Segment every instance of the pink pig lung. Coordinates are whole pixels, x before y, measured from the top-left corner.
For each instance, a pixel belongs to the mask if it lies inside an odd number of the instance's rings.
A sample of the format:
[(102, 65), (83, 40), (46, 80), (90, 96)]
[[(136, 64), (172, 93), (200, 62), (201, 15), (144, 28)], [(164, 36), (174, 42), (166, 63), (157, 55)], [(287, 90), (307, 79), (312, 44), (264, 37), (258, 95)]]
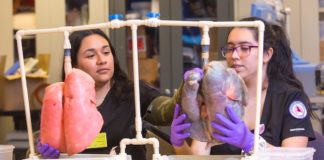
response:
[(64, 82), (59, 82), (57, 83), (51, 84), (50, 86), (46, 87), (44, 96), (43, 101), (41, 116), (40, 137), (41, 143), (44, 144), (48, 144), (53, 147), (60, 150), (62, 152), (66, 152), (65, 141), (63, 123), (63, 94)]
[[(194, 120), (191, 120), (189, 116), (190, 121), (192, 122), (192, 126), (190, 129), (191, 134), (191, 138), (204, 142), (208, 142), (208, 145), (213, 145), (222, 144), (218, 140), (214, 139), (211, 135), (214, 131), (212, 127), (210, 126), (210, 122), (215, 120), (215, 114), (218, 113), (224, 114), (226, 117), (225, 110), (225, 106), (231, 106), (238, 115), (242, 117), (244, 113), (244, 107), (247, 101), (247, 90), (243, 80), (239, 76), (234, 70), (230, 68), (226, 68), (221, 62), (213, 61), (206, 65), (204, 71), (204, 75), (201, 86), (203, 92), (197, 95), (196, 99), (191, 98), (190, 101), (196, 100), (197, 99), (202, 101), (200, 106), (194, 105), (188, 106), (196, 108), (194, 109), (185, 109), (184, 113), (185, 112), (189, 115), (196, 115), (195, 116)], [(195, 111), (195, 113), (187, 113), (187, 112)], [(199, 117), (198, 121), (196, 117), (198, 113)]]
[(68, 155), (72, 155), (81, 152), (89, 146), (96, 137), (100, 131), (103, 124), (103, 120), (101, 115), (98, 111), (96, 107), (96, 99), (94, 86), (95, 84), (94, 80), (86, 73), (81, 70), (77, 69), (73, 69), (68, 75), (65, 80), (64, 95), (64, 125), (65, 133), (66, 147)]
[(41, 117), (41, 132), (40, 130), (41, 141), (44, 145), (46, 143), (59, 150), (63, 153), (67, 152), (69, 156), (81, 152), (87, 148), (97, 136), (101, 129), (103, 124), (103, 120), (101, 115), (98, 111), (96, 107), (95, 82), (88, 74), (78, 69), (73, 69), (67, 76), (65, 82), (61, 82), (53, 84), (47, 87), (45, 91), (45, 95), (43, 99), (43, 103)]

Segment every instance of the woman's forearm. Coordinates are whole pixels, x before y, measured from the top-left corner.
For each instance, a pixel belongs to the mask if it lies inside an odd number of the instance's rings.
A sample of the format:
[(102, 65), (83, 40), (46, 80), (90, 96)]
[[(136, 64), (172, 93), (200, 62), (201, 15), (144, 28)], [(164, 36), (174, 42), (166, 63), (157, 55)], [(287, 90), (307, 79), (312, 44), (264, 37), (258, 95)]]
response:
[(210, 153), (211, 147), (207, 145), (207, 142), (204, 142), (193, 140), (191, 146), (191, 150), (194, 155), (210, 155)]
[(302, 136), (297, 136), (293, 137), (287, 138), (282, 141), (282, 145), (280, 146), (285, 147), (307, 147), (308, 141), (308, 137)]
[(175, 153), (175, 154), (180, 155), (191, 155), (193, 154), (190, 147), (189, 146), (185, 141), (183, 145), (179, 147), (175, 146), (173, 146)]

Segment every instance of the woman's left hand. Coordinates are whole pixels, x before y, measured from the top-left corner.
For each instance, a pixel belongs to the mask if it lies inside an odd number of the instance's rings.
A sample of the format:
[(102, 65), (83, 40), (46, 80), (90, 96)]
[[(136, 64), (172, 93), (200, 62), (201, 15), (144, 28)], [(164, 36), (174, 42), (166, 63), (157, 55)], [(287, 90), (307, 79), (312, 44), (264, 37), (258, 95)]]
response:
[(216, 121), (211, 122), (211, 126), (218, 132), (213, 132), (213, 137), (225, 143), (241, 148), (246, 153), (252, 150), (253, 148), (254, 139), (254, 135), (250, 131), (243, 121), (239, 118), (231, 108), (232, 107), (226, 107), (225, 109), (227, 113), (229, 118), (227, 118), (223, 115), (218, 113), (215, 115)]
[(191, 124), (184, 121), (187, 119), (187, 115), (183, 113), (182, 115), (181, 112), (181, 108), (177, 103), (175, 109), (174, 113), (174, 117), (171, 126), (171, 131), (170, 140), (172, 145), (178, 147), (179, 147), (183, 146), (186, 138), (190, 137), (190, 132), (186, 130), (189, 129), (191, 126)]

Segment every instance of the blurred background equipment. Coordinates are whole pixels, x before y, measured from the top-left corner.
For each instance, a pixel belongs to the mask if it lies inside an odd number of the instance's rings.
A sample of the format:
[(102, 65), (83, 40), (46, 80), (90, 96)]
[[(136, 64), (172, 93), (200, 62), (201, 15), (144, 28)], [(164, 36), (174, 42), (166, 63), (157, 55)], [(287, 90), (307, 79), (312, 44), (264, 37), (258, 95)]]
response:
[(285, 18), (285, 13), (282, 0), (256, 0), (256, 2), (251, 4), (251, 16), (259, 17), (266, 20), (266, 21), (278, 24), (278, 25), (285, 26), (286, 19)]
[(69, 26), (83, 25), (88, 24), (89, 18), (89, 9), (88, 0), (65, 0), (66, 2), (66, 25)]
[(300, 80), (303, 85), (304, 89), (306, 93), (309, 97), (315, 96), (318, 94), (317, 91), (315, 81), (315, 73), (316, 65), (306, 61), (302, 59), (298, 56), (296, 52), (293, 52), (293, 69), (297, 78)]

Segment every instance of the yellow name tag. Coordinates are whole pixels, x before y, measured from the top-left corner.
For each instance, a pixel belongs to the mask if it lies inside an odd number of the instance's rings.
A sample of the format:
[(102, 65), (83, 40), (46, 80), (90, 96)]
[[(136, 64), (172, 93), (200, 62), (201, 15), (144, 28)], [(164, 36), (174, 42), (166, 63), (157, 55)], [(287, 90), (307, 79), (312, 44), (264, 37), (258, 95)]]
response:
[(100, 148), (108, 147), (107, 146), (107, 141), (106, 134), (104, 131), (103, 133), (99, 133), (95, 139), (90, 146), (87, 147), (87, 149)]

